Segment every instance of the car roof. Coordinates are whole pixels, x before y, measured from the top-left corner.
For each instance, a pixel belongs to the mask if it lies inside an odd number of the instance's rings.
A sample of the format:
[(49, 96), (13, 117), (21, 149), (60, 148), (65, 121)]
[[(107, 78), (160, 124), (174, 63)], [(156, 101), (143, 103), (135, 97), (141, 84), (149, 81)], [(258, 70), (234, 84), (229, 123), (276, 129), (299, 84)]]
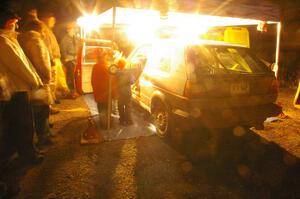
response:
[(180, 44), (184, 46), (202, 45), (206, 45), (221, 46), (232, 47), (236, 47), (247, 48), (245, 45), (229, 43), (229, 42), (220, 41), (208, 40), (197, 39), (195, 40), (186, 40), (174, 38), (169, 38), (165, 39), (166, 38), (162, 39), (158, 39), (154, 41), (150, 42), (147, 42), (142, 45), (149, 45), (157, 43), (159, 44), (164, 43), (176, 44)]
[(227, 42), (222, 41), (206, 40), (197, 40), (195, 41), (187, 42), (187, 45), (210, 45), (223, 46), (238, 47), (246, 47), (246, 46), (239, 44), (235, 44)]

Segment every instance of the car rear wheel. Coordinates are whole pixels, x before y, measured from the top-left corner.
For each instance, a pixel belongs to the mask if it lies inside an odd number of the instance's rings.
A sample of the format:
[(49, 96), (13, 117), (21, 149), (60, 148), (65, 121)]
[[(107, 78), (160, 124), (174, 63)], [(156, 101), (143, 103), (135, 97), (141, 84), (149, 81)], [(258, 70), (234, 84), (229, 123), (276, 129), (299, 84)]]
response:
[(161, 102), (158, 102), (154, 104), (152, 109), (151, 114), (158, 136), (162, 137), (166, 138), (165, 137), (169, 136), (171, 129), (171, 114), (169, 108), (165, 104)]

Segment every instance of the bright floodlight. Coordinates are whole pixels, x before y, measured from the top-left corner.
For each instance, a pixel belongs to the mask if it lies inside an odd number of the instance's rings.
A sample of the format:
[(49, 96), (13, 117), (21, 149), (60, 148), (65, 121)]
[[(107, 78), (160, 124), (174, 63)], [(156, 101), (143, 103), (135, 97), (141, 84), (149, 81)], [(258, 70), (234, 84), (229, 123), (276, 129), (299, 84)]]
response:
[(77, 19), (77, 24), (81, 27), (83, 27), (85, 31), (89, 32), (93, 30), (97, 30), (101, 24), (101, 23), (99, 15), (97, 15), (91, 14), (93, 15), (89, 15), (83, 16)]

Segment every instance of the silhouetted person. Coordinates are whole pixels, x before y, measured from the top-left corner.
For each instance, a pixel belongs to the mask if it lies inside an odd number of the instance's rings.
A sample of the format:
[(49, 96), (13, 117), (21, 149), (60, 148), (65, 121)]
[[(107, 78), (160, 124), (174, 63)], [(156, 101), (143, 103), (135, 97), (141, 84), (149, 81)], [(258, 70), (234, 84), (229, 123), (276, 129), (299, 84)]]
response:
[[(108, 70), (109, 64), (108, 60), (111, 52), (108, 51), (110, 50), (104, 49), (99, 49), (96, 53), (97, 59), (97, 63), (93, 66), (92, 73), (91, 81), (93, 90), (94, 100), (96, 101), (98, 110), (100, 117), (100, 122), (101, 126), (106, 128), (109, 109), (108, 104), (109, 90), (109, 74)], [(110, 77), (112, 78), (111, 93), (112, 98), (115, 98), (117, 94), (116, 85), (116, 81), (115, 77)]]
[(77, 54), (79, 46), (79, 40), (76, 36), (75, 24), (73, 22), (69, 22), (66, 26), (66, 32), (62, 39), (60, 44), (62, 56), (63, 63), (66, 69), (66, 77), (68, 86), (70, 90), (70, 96), (71, 98), (75, 98), (79, 96), (76, 91), (75, 80), (74, 76), (76, 63), (77, 59)]
[(117, 65), (119, 69), (119, 71), (117, 75), (117, 79), (118, 97), (118, 109), (120, 118), (119, 119), (121, 125), (129, 125), (133, 124), (131, 113), (131, 84), (133, 84), (133, 77), (131, 73), (132, 72), (127, 69), (125, 69), (126, 63), (126, 62), (125, 58), (120, 58), (122, 59), (118, 60)]
[(43, 35), (44, 41), (47, 47), (50, 54), (51, 64), (52, 62), (53, 77), (52, 84), (51, 82), (52, 87), (53, 95), (56, 99), (55, 99), (57, 103), (59, 103), (58, 96), (63, 97), (67, 96), (69, 94), (69, 90), (67, 85), (65, 76), (62, 64), (60, 59), (61, 59), (60, 47), (59, 46), (55, 35), (53, 31), (52, 30), (54, 27), (56, 23), (56, 19), (53, 13), (45, 11), (39, 15), (40, 20), (43, 22)]

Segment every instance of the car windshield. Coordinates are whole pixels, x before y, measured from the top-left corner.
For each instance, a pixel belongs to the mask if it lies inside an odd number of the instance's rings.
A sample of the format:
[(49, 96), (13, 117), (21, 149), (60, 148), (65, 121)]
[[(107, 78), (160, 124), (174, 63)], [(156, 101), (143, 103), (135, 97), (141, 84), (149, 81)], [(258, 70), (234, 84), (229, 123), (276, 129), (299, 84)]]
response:
[(268, 70), (265, 65), (258, 59), (250, 53), (249, 49), (236, 47), (224, 46), (218, 46), (212, 45), (210, 46), (197, 45), (191, 46), (187, 48), (187, 60), (195, 69), (195, 71), (210, 71), (212, 68), (214, 72), (231, 72), (246, 73), (255, 74), (262, 73), (266, 73)]

